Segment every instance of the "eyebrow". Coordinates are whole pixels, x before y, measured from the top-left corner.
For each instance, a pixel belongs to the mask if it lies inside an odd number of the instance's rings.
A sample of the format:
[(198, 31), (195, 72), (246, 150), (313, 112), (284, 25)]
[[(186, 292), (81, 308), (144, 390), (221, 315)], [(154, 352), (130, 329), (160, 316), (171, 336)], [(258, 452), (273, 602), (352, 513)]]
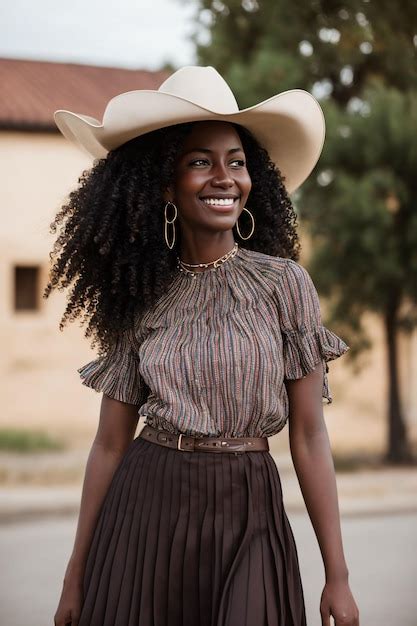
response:
[[(184, 152), (183, 155), (185, 155), (194, 152), (212, 153), (214, 151), (213, 150), (206, 148), (199, 147), (195, 147)], [(237, 147), (228, 150), (228, 154), (238, 152), (244, 152), (243, 148)]]

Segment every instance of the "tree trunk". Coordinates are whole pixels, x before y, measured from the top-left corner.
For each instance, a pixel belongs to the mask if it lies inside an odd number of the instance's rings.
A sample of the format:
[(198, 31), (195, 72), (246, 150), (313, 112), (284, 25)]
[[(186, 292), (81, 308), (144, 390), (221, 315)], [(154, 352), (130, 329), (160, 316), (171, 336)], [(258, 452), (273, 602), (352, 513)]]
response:
[(385, 461), (396, 464), (408, 463), (412, 461), (412, 454), (409, 443), (407, 433), (406, 424), (403, 416), (398, 378), (397, 331), (397, 305), (394, 301), (389, 306), (386, 312), (385, 319), (385, 328), (387, 343), (388, 371), (388, 431), (387, 448), (385, 456)]

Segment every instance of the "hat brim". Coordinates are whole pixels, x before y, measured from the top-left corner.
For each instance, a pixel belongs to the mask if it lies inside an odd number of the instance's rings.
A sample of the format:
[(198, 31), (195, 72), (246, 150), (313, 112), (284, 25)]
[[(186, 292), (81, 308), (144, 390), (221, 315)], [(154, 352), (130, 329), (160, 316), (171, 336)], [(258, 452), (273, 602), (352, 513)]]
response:
[(133, 138), (154, 130), (176, 124), (193, 121), (214, 120), (233, 122), (242, 125), (251, 131), (265, 149), (284, 177), (286, 190), (290, 193), (294, 191), (307, 179), (320, 157), (325, 137), (325, 122), (322, 110), (316, 99), (308, 92), (301, 89), (293, 89), (281, 93), (253, 106), (231, 113), (222, 113), (204, 108), (193, 102), (165, 92), (148, 90), (136, 90), (117, 95), (108, 102), (102, 123), (92, 117), (65, 110), (57, 110), (54, 114), (55, 123), (65, 137), (94, 158), (104, 158), (110, 150), (114, 149)]

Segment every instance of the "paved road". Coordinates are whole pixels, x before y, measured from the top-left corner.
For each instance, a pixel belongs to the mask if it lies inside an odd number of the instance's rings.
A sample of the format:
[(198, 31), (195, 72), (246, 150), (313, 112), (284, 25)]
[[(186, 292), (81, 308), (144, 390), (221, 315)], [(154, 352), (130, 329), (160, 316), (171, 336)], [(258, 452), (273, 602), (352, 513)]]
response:
[[(342, 529), (346, 556), (350, 572), (350, 585), (361, 612), (360, 626), (417, 626), (417, 596), (415, 586), (417, 578), (417, 513), (342, 518)], [(0, 625), (5, 626), (53, 626), (53, 617), (61, 589), (63, 575), (75, 532), (76, 516), (61, 518), (50, 518), (0, 526)], [(308, 626), (320, 626), (319, 602), (324, 580), (322, 563), (316, 539), (308, 517), (301, 514), (290, 514), (289, 518), (296, 538), (301, 566), (306, 601)]]
[[(345, 554), (350, 574), (349, 578), (350, 586), (360, 611), (360, 626), (417, 626), (417, 513), (408, 514), (349, 517), (342, 518), (342, 532)], [(324, 573), (322, 561), (316, 538), (310, 522), (300, 515), (293, 515), (289, 517), (297, 542), (306, 599), (308, 626), (321, 626), (319, 608), (320, 598), (324, 583)]]

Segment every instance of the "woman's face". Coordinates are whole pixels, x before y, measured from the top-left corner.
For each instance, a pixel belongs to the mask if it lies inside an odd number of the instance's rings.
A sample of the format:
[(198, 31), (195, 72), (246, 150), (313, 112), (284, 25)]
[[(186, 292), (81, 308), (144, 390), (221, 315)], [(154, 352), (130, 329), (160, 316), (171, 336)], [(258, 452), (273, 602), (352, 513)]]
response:
[[(176, 164), (173, 189), (167, 194), (165, 199), (173, 201), (178, 209), (180, 220), (194, 228), (217, 231), (232, 229), (245, 205), (251, 189), (251, 180), (246, 165), (245, 155), (240, 138), (234, 127), (227, 122), (203, 121), (195, 124), (184, 143)], [(169, 215), (171, 220), (172, 211)]]

